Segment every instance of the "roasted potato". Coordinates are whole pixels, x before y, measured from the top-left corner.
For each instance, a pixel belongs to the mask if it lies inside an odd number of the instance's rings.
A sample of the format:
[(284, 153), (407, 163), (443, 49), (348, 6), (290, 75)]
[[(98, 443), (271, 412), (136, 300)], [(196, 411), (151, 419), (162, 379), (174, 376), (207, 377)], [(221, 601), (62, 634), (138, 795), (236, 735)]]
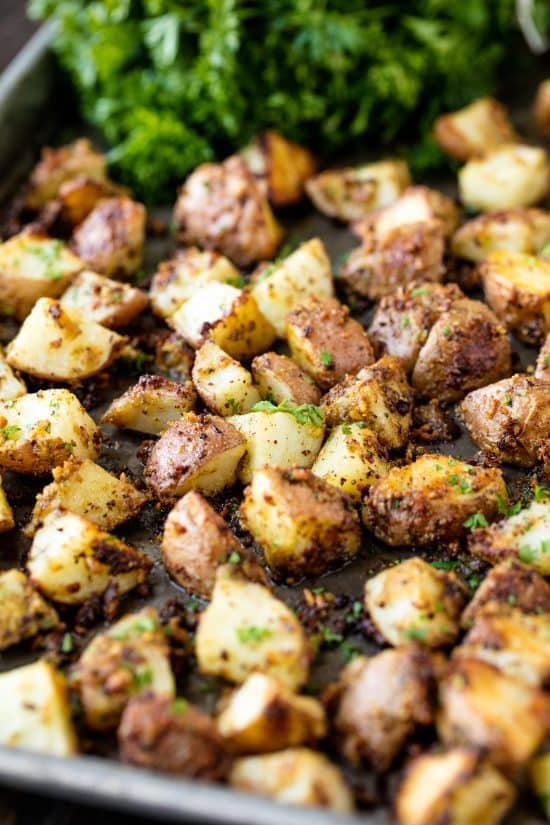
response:
[(550, 332), (546, 338), (537, 358), (535, 373), (535, 377), (550, 381)]
[(434, 126), (434, 137), (443, 151), (454, 158), (465, 161), (487, 155), (492, 150), (504, 144), (513, 144), (519, 142), (519, 137), (510, 122), (506, 108), (493, 98), (485, 97), (477, 100), (460, 110), (440, 116), (436, 120)]
[(88, 726), (99, 731), (115, 728), (126, 705), (132, 697), (142, 693), (174, 699), (175, 695), (175, 683), (170, 664), (168, 643), (155, 609), (147, 607), (140, 612), (126, 615), (104, 632), (97, 634), (87, 646), (71, 673), (71, 684), (78, 692)]
[(437, 569), (418, 557), (412, 557), (392, 567), (387, 568), (368, 580), (365, 585), (365, 606), (376, 628), (387, 642), (395, 646), (415, 640), (429, 647), (439, 647), (452, 644), (458, 635), (460, 614), (468, 596), (468, 588), (454, 572)]
[(451, 249), (456, 257), (479, 263), (496, 250), (527, 254), (532, 255), (538, 254), (550, 240), (550, 213), (537, 208), (517, 209), (480, 215), (462, 225), (452, 236)]
[(312, 378), (305, 372), (289, 357), (272, 352), (268, 352), (256, 357), (252, 362), (251, 366), (254, 379), (262, 398), (272, 400), (276, 405), (285, 402), (292, 402), (298, 405), (307, 404), (318, 405), (321, 397), (321, 393)]
[(479, 447), (494, 454), (500, 461), (527, 467), (535, 465), (539, 452), (550, 434), (550, 381), (521, 374), (517, 374), (512, 377), (470, 392), (458, 406), (458, 412), (472, 439)]
[(293, 252), (282, 260), (276, 261), (259, 271), (254, 277), (252, 283), (252, 294), (261, 311), (271, 324), (279, 338), (283, 338), (285, 334), (285, 319), (289, 311), (303, 302), (309, 297), (328, 298), (333, 296), (334, 290), (330, 261), (323, 243), (319, 238), (314, 238), (303, 243)]
[(284, 207), (298, 204), (304, 198), (304, 187), (307, 180), (315, 174), (315, 159), (308, 149), (291, 141), (275, 130), (267, 130), (256, 137), (239, 153), (272, 204), (276, 207)]
[(217, 720), (218, 730), (232, 753), (243, 754), (269, 753), (304, 744), (312, 744), (326, 735), (327, 724), (323, 706), (316, 698), (295, 695), (285, 684), (272, 677), (259, 673), (253, 673), (246, 680), (227, 700)]
[(113, 196), (127, 194), (128, 191), (106, 179), (98, 179), (84, 175), (80, 175), (62, 183), (55, 198), (43, 207), (37, 219), (40, 224), (45, 226), (54, 235), (58, 234), (65, 235), (81, 223), (95, 207), (99, 201)]
[(359, 501), (370, 485), (380, 478), (386, 475), (390, 468), (385, 452), (373, 431), (367, 428), (362, 421), (339, 425), (332, 430), (311, 468), (313, 473), (351, 497), (354, 501)]
[(362, 369), (354, 376), (349, 376), (326, 393), (321, 400), (321, 408), (328, 428), (343, 423), (363, 422), (366, 427), (373, 431), (383, 445), (393, 449), (402, 447), (407, 441), (412, 418), (413, 394), (400, 360), (390, 356), (385, 356), (371, 366)]
[(534, 107), (535, 118), (539, 131), (544, 138), (550, 138), (550, 79), (546, 79), (539, 84), (536, 95)]
[(269, 797), (281, 803), (292, 805), (323, 807), (342, 813), (350, 813), (354, 810), (353, 797), (339, 769), (322, 754), (305, 748), (291, 748), (277, 753), (246, 757), (237, 760), (230, 774), (230, 784), (237, 790)]
[(31, 583), (24, 573), (16, 569), (11, 569), (0, 573), (0, 650), (4, 650), (10, 646), (32, 637), (43, 631), (51, 630), (59, 626), (59, 620), (55, 609), (44, 600)]
[(30, 209), (39, 209), (49, 201), (56, 197), (63, 183), (80, 176), (84, 176), (91, 180), (102, 181), (106, 179), (107, 162), (105, 156), (95, 150), (88, 139), (82, 138), (73, 143), (55, 149), (47, 147), (42, 150), (41, 158), (31, 173), (25, 196), (25, 204)]
[(444, 238), (449, 237), (456, 227), (458, 220), (458, 210), (454, 201), (450, 198), (437, 190), (424, 186), (411, 186), (406, 189), (400, 197), (391, 204), (370, 214), (365, 218), (353, 225), (353, 230), (364, 242), (374, 235), (377, 241), (381, 241), (396, 229), (409, 224), (428, 223), (435, 220), (442, 222)]
[(455, 747), (442, 752), (426, 753), (416, 758), (409, 764), (405, 777), (398, 790), (396, 801), (396, 813), (400, 825), (433, 825), (444, 822), (449, 825), (498, 825), (515, 800), (516, 791), (513, 785), (482, 756), (477, 748)]
[(159, 435), (166, 430), (170, 423), (178, 420), (193, 409), (197, 400), (197, 394), (192, 382), (179, 383), (157, 375), (141, 375), (137, 383), (128, 388), (124, 394), (113, 401), (102, 418), (102, 422), (113, 424), (122, 429), (129, 429), (153, 435)]
[(68, 311), (59, 301), (49, 298), (40, 298), (36, 303), (6, 350), (6, 360), (10, 366), (36, 377), (55, 382), (78, 382), (107, 368), (119, 355), (126, 342), (124, 337), (87, 318), (85, 314), (72, 308)]
[(498, 564), (489, 571), (478, 588), (462, 615), (462, 626), (469, 629), (478, 617), (483, 615), (486, 609), (490, 610), (497, 609), (502, 606), (511, 605), (525, 613), (550, 614), (550, 584), (533, 568), (513, 560), (507, 560)]
[(114, 197), (100, 200), (82, 223), (77, 227), (72, 236), (71, 245), (73, 250), (85, 264), (87, 268), (109, 277), (124, 278), (132, 275), (141, 266), (145, 233), (146, 211), (143, 205), (132, 200), (128, 197)]
[(171, 332), (165, 335), (160, 335), (155, 342), (155, 362), (156, 366), (161, 373), (172, 379), (184, 382), (191, 378), (192, 367), (194, 362), (194, 350), (186, 343), (182, 337), (175, 332)]
[(208, 495), (215, 494), (236, 481), (237, 467), (246, 449), (245, 437), (230, 423), (220, 417), (187, 413), (178, 421), (170, 425), (151, 451), (145, 467), (145, 477), (152, 490), (161, 501), (169, 503), (191, 489), (196, 489)]
[(42, 297), (56, 298), (62, 294), (73, 279), (84, 267), (84, 263), (65, 246), (61, 241), (36, 232), (27, 231), (15, 236), (0, 244), (0, 315), (14, 315), (20, 322), (28, 315), (37, 300)]
[(237, 361), (227, 354), (212, 341), (206, 341), (197, 352), (192, 372), (192, 376), (195, 387), (202, 400), (211, 411), (218, 415), (225, 416), (248, 412), (254, 405), (261, 400), (259, 391), (254, 385), (251, 373)]
[(388, 205), (397, 199), (410, 184), (411, 180), (407, 163), (401, 160), (386, 160), (353, 168), (349, 167), (321, 172), (307, 181), (304, 188), (317, 209), (326, 215), (344, 222), (357, 221), (373, 210)]
[(550, 752), (546, 752), (534, 757), (531, 761), (529, 767), (529, 775), (532, 788), (539, 800), (542, 808), (547, 817), (550, 818)]
[(468, 530), (463, 523), (472, 515), (481, 512), (489, 521), (498, 514), (499, 502), (506, 504), (508, 500), (506, 486), (501, 471), (495, 468), (476, 467), (460, 460), (437, 454), (424, 454), (412, 463), (402, 467), (395, 467), (384, 477), (371, 486), (363, 507), (363, 520), (377, 537), (391, 546), (412, 545), (431, 545), (441, 541), (452, 541), (464, 536)]
[(349, 317), (349, 309), (334, 298), (319, 298), (311, 295), (306, 301), (288, 313), (285, 322), (285, 334), (293, 360), (311, 376), (319, 387), (326, 390), (345, 378), (349, 374), (355, 374), (363, 367), (369, 366), (374, 360), (372, 346), (362, 326), (355, 320)]
[(97, 426), (73, 393), (65, 389), (50, 389), (27, 394), (9, 402), (0, 402), (0, 467), (17, 472), (40, 475), (50, 471), (73, 455), (78, 458), (95, 459), (99, 453), (101, 442), (101, 434)]
[(0, 478), (0, 533), (6, 532), (12, 530), (15, 526), (15, 522), (14, 515), (3, 488), (1, 475)]
[(84, 270), (74, 279), (71, 286), (61, 296), (60, 303), (69, 313), (73, 310), (78, 310), (88, 320), (112, 329), (128, 326), (148, 305), (147, 295), (142, 291), (130, 285), (115, 281), (88, 270)]
[(73, 726), (65, 679), (47, 660), (40, 660), (31, 664), (4, 672), (0, 676), (0, 743), (4, 746), (21, 748), (57, 756), (73, 756), (77, 751), (77, 737)]
[(239, 561), (244, 548), (224, 520), (209, 504), (203, 496), (194, 490), (190, 490), (175, 505), (166, 519), (161, 545), (162, 558), (167, 569), (172, 578), (189, 592), (208, 599), (212, 593), (217, 568), (235, 554)]
[(357, 554), (361, 541), (359, 520), (348, 499), (329, 484), (306, 469), (292, 468), (285, 470), (275, 467), (265, 467), (254, 472), (250, 486), (246, 488), (241, 511), (246, 526), (264, 550), (266, 560), (272, 571), (278, 576), (291, 582), (302, 577), (320, 574), (333, 567), (340, 566)]
[(379, 773), (388, 769), (417, 725), (430, 725), (433, 720), (436, 690), (431, 654), (419, 646), (412, 644), (385, 651), (370, 657), (360, 656), (350, 663), (341, 673), (338, 688), (338, 697), (334, 720), (337, 747), (348, 761), (357, 764), (365, 760)]
[(232, 156), (220, 164), (207, 163), (197, 167), (180, 188), (174, 209), (173, 218), (178, 240), (185, 244), (194, 244), (221, 252), (238, 265), (247, 266), (261, 260), (268, 260), (273, 257), (283, 238), (283, 233), (260, 186), (241, 157)]
[(7, 362), (2, 348), (0, 345), (0, 402), (9, 402), (26, 394), (27, 390), (26, 386), (22, 379), (15, 374)]
[(521, 144), (504, 145), (493, 150), (482, 158), (469, 160), (459, 172), (458, 179), (460, 197), (464, 205), (468, 208), (483, 212), (491, 212), (532, 206), (539, 202), (547, 195), (550, 184), (550, 165), (546, 151), (542, 148)]
[(224, 678), (231, 682), (242, 683), (254, 672), (261, 672), (268, 676), (276, 678), (290, 689), (295, 691), (307, 681), (311, 654), (311, 650), (306, 636), (300, 623), (291, 609), (271, 593), (269, 589), (261, 584), (246, 580), (233, 564), (218, 567), (211, 603), (201, 615), (196, 636), (196, 655), (200, 671), (205, 674)]

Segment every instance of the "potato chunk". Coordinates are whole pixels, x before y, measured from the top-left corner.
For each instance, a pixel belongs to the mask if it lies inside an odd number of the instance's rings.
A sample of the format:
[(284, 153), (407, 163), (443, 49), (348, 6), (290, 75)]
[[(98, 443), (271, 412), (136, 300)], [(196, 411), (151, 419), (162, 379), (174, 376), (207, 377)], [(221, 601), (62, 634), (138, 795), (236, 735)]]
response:
[(478, 263), (484, 261), (487, 256), (498, 250), (535, 255), (539, 253), (550, 240), (550, 213), (536, 208), (518, 209), (480, 215), (462, 225), (453, 236), (451, 246), (454, 256)]
[(172, 315), (203, 286), (210, 282), (219, 282), (237, 287), (241, 285), (242, 279), (238, 271), (228, 259), (212, 250), (201, 250), (196, 246), (176, 250), (174, 257), (160, 264), (152, 280), (150, 291), (150, 298), (153, 311), (162, 318), (167, 318)]
[(15, 521), (12, 509), (9, 503), (2, 485), (2, 479), (0, 475), (0, 533), (6, 532), (12, 530), (15, 526)]
[(469, 160), (461, 169), (458, 176), (460, 198), (466, 207), (483, 212), (490, 212), (532, 206), (542, 200), (548, 192), (550, 181), (550, 166), (546, 151), (541, 148), (520, 144), (515, 145), (504, 145), (495, 149), (482, 158)]
[(508, 502), (506, 486), (501, 471), (495, 468), (476, 467), (462, 461), (437, 454), (425, 454), (409, 465), (394, 468), (383, 478), (372, 485), (363, 508), (363, 518), (366, 524), (380, 539), (393, 546), (408, 545), (429, 545), (441, 541), (451, 541), (465, 535), (468, 529), (463, 525), (468, 517), (476, 513), (481, 513), (488, 519), (494, 518), (498, 512), (499, 502)]
[(101, 438), (99, 429), (76, 397), (66, 389), (52, 389), (24, 395), (12, 401), (0, 403), (0, 466), (16, 472), (41, 475), (50, 471), (73, 455), (78, 458), (95, 459), (99, 453)]
[(326, 393), (321, 400), (321, 408), (328, 427), (343, 423), (362, 422), (375, 433), (382, 444), (392, 449), (401, 447), (406, 443), (412, 420), (413, 393), (407, 379), (400, 360), (389, 356), (385, 356), (371, 366), (362, 369), (354, 376), (349, 376)]
[(399, 198), (390, 205), (375, 211), (360, 221), (354, 224), (353, 231), (364, 241), (368, 240), (373, 235), (380, 242), (396, 229), (410, 224), (429, 223), (435, 221), (441, 222), (445, 239), (451, 235), (458, 222), (458, 210), (454, 201), (450, 198), (437, 190), (424, 186), (412, 186), (407, 188)]
[(306, 192), (318, 210), (328, 216), (344, 222), (357, 221), (372, 210), (386, 206), (395, 201), (410, 184), (411, 180), (407, 163), (401, 160), (385, 160), (361, 166), (324, 171), (309, 179), (305, 184)]
[(71, 711), (64, 678), (48, 661), (40, 660), (32, 664), (16, 668), (0, 674), (0, 743), (5, 746), (21, 748), (57, 756), (71, 756), (77, 752), (77, 738), (71, 718)]
[(548, 818), (550, 815), (550, 752), (546, 752), (534, 757), (529, 766), (529, 772), (532, 789), (537, 797), (544, 812)]
[(339, 769), (322, 754), (305, 748), (291, 748), (277, 753), (246, 757), (237, 760), (230, 774), (230, 784), (237, 790), (269, 797), (286, 805), (294, 805), (323, 807), (342, 813), (350, 813), (354, 810), (353, 797)]
[(238, 265), (247, 266), (261, 260), (268, 260), (272, 258), (281, 242), (283, 233), (260, 186), (241, 157), (233, 156), (219, 164), (204, 164), (195, 169), (179, 190), (173, 216), (178, 240), (186, 244), (194, 244), (219, 251)]
[(250, 486), (246, 488), (241, 511), (247, 527), (264, 550), (266, 561), (276, 575), (292, 582), (306, 575), (316, 575), (348, 561), (358, 552), (361, 541), (359, 520), (348, 499), (331, 486), (308, 470), (295, 468), (284, 470), (274, 467), (265, 467), (254, 472)]
[(289, 357), (272, 352), (268, 352), (256, 357), (251, 364), (253, 376), (262, 397), (271, 400), (276, 404), (280, 404), (284, 402), (292, 402), (298, 405), (306, 404), (319, 405), (321, 394), (311, 377), (305, 372)]
[(501, 461), (526, 467), (533, 466), (550, 432), (550, 381), (521, 374), (517, 374), (509, 378), (471, 392), (458, 406), (458, 412), (472, 439), (479, 447), (492, 453)]
[(105, 179), (101, 180), (82, 175), (66, 181), (61, 185), (55, 198), (43, 207), (38, 217), (38, 221), (49, 229), (52, 234), (66, 234), (84, 221), (100, 200), (121, 194), (127, 194), (127, 190)]
[(196, 489), (208, 495), (213, 495), (236, 481), (237, 467), (246, 449), (245, 439), (232, 424), (219, 417), (186, 413), (179, 422), (171, 424), (151, 451), (145, 467), (145, 477), (152, 490), (161, 501), (169, 503), (191, 489)]
[(8, 402), (13, 400), (26, 394), (27, 390), (26, 386), (22, 379), (15, 374), (7, 362), (4, 355), (3, 349), (0, 346), (0, 402)]
[(413, 557), (386, 569), (368, 580), (365, 585), (365, 606), (378, 630), (387, 642), (395, 646), (412, 641), (417, 641), (430, 647), (445, 646), (454, 643), (459, 631), (459, 617), (468, 595), (468, 588), (454, 572), (436, 569), (418, 557)]
[(71, 285), (61, 296), (60, 303), (69, 313), (73, 310), (77, 310), (88, 320), (112, 329), (128, 326), (148, 305), (147, 295), (142, 291), (127, 284), (112, 280), (89, 270), (85, 270), (76, 277)]
[(44, 600), (31, 583), (24, 573), (16, 569), (11, 569), (0, 573), (0, 650), (3, 650), (26, 639), (33, 637), (42, 631), (51, 630), (59, 625), (59, 620), (55, 609)]
[(456, 747), (441, 753), (427, 753), (415, 759), (409, 764), (405, 778), (398, 791), (396, 801), (396, 813), (400, 825), (433, 825), (442, 821), (449, 825), (498, 825), (516, 799), (515, 787), (474, 748)]
[(460, 110), (440, 116), (434, 123), (434, 135), (437, 142), (444, 152), (459, 160), (467, 161), (471, 158), (482, 157), (503, 144), (514, 144), (520, 139), (511, 125), (506, 108), (493, 98), (485, 97), (477, 100)]
[(501, 562), (490, 570), (476, 591), (474, 596), (462, 614), (462, 627), (470, 628), (479, 615), (483, 615), (484, 611), (496, 609), (502, 606), (511, 605), (525, 613), (550, 614), (550, 585), (534, 568), (512, 560)]
[(117, 592), (122, 595), (146, 580), (152, 565), (149, 557), (100, 529), (96, 524), (81, 516), (60, 509), (50, 512), (45, 518), (42, 526), (36, 531), (27, 560), (27, 566), (32, 582), (49, 598), (63, 604), (82, 604), (92, 597), (102, 595), (109, 586), (116, 586)]
[(535, 373), (535, 377), (545, 379), (546, 381), (550, 381), (550, 332), (546, 338), (544, 343), (539, 353), (536, 364)]
[(386, 475), (390, 467), (387, 457), (375, 434), (360, 421), (348, 424), (341, 424), (333, 429), (311, 468), (313, 473), (351, 497), (354, 501), (359, 501), (370, 485), (380, 478)]
[(248, 412), (252, 406), (261, 400), (259, 391), (253, 384), (252, 376), (248, 370), (237, 361), (227, 354), (212, 341), (206, 341), (197, 352), (192, 372), (193, 381), (197, 391), (203, 402), (216, 414), (223, 416)]
[(35, 232), (25, 232), (11, 238), (0, 245), (0, 314), (14, 315), (20, 322), (28, 315), (37, 300), (42, 297), (59, 297), (71, 282), (78, 272), (84, 268), (84, 263), (60, 241)]
[(496, 250), (487, 257), (481, 267), (481, 275), (487, 303), (507, 328), (527, 343), (540, 344), (550, 329), (550, 262), (517, 252), (509, 252), (502, 250)]
[(57, 382), (78, 382), (107, 368), (118, 356), (126, 341), (124, 337), (90, 320), (78, 310), (66, 310), (60, 302), (49, 298), (40, 298), (7, 349), (7, 360), (9, 365), (36, 377)]
[(173, 699), (175, 695), (175, 683), (170, 664), (168, 643), (154, 608), (146, 608), (139, 612), (126, 615), (104, 632), (97, 634), (88, 645), (72, 670), (71, 682), (79, 694), (87, 724), (93, 729), (102, 731), (116, 727), (125, 706), (132, 697), (141, 693)]
[(42, 151), (40, 160), (31, 173), (25, 200), (27, 208), (38, 209), (57, 196), (60, 188), (63, 183), (78, 176), (84, 175), (91, 180), (101, 181), (106, 179), (107, 162), (105, 156), (95, 150), (88, 139), (82, 138), (73, 143), (57, 148), (46, 147)]
[(406, 645), (390, 650), (386, 650), (372, 657), (358, 657), (342, 671), (338, 688), (338, 698), (334, 724), (338, 737), (338, 746), (345, 758), (355, 764), (365, 760), (379, 773), (388, 769), (417, 725), (428, 725), (432, 723), (436, 690), (431, 653), (416, 645)]
[(243, 683), (250, 674), (258, 671), (268, 676), (276, 678), (290, 689), (295, 690), (302, 686), (308, 678), (311, 650), (306, 636), (297, 618), (289, 607), (273, 595), (266, 586), (244, 579), (232, 564), (218, 568), (211, 603), (201, 615), (196, 637), (196, 655), (200, 671), (208, 675), (219, 676), (236, 683)]
[(260, 673), (253, 673), (229, 698), (218, 718), (218, 730), (232, 752), (242, 754), (268, 753), (303, 744), (311, 744), (326, 735), (327, 724), (323, 707), (318, 700), (310, 697), (296, 695), (277, 679)]
[(77, 228), (73, 234), (71, 242), (72, 249), (85, 263), (88, 268), (106, 276), (123, 278), (131, 275), (141, 266), (145, 233), (146, 211), (143, 205), (132, 200), (128, 197), (115, 197), (102, 199)]
[(536, 95), (534, 109), (535, 118), (539, 131), (544, 138), (550, 138), (550, 79), (546, 79), (539, 84)]
[(175, 332), (172, 332), (164, 335), (162, 334), (155, 340), (155, 363), (159, 371), (172, 379), (184, 382), (191, 377), (191, 373), (194, 360), (194, 350), (184, 341), (182, 337)]
[(166, 519), (161, 545), (162, 557), (168, 571), (178, 584), (186, 588), (189, 592), (208, 599), (211, 595), (217, 568), (234, 554), (240, 557), (243, 547), (224, 520), (208, 503), (200, 493), (190, 490), (178, 501)]
[(362, 326), (355, 320), (349, 317), (349, 309), (333, 298), (322, 299), (311, 295), (304, 303), (287, 314), (285, 325), (285, 333), (292, 356), (296, 363), (312, 376), (318, 386), (326, 390), (346, 377), (373, 363), (374, 357), (371, 344)]
[(315, 172), (315, 159), (309, 150), (291, 141), (275, 130), (267, 130), (254, 138), (248, 146), (239, 153), (274, 207), (284, 207), (298, 204), (304, 197), (305, 183)]
[(310, 295), (322, 298), (332, 297), (334, 293), (331, 265), (323, 242), (318, 238), (314, 238), (302, 244), (287, 257), (270, 265), (259, 273), (252, 281), (252, 293), (261, 311), (271, 324), (279, 338), (283, 338), (285, 334), (285, 319), (289, 311), (306, 300)]
[(166, 430), (170, 423), (178, 420), (195, 406), (197, 395), (191, 382), (179, 383), (157, 375), (141, 375), (137, 383), (128, 388), (124, 394), (113, 401), (101, 420), (123, 429), (129, 429), (153, 435), (159, 435)]
[(491, 664), (480, 660), (464, 657), (453, 661), (440, 685), (440, 702), (441, 708), (437, 722), (438, 733), (443, 742), (450, 745), (467, 744), (483, 749), (496, 767), (512, 772), (527, 762), (544, 740), (550, 717), (550, 697), (541, 691), (503, 673)]

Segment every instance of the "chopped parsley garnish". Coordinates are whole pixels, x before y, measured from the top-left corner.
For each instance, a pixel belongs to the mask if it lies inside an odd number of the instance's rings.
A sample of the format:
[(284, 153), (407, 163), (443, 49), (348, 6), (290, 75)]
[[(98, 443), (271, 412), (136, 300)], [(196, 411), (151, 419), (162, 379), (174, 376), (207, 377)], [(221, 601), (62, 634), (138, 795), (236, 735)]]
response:
[(426, 638), (427, 632), (425, 628), (419, 628), (414, 626), (409, 628), (405, 631), (405, 635), (408, 640), (413, 641), (424, 641)]
[(448, 338), (451, 334), (451, 330), (450, 326), (446, 325), (443, 329), (442, 331), (444, 336)]
[(506, 395), (505, 396), (503, 402), (505, 406), (511, 406), (512, 404), (512, 397), (508, 394)]
[(545, 499), (550, 497), (550, 488), (537, 484), (536, 483), (534, 490), (534, 498), (537, 502), (544, 501)]
[(237, 629), (237, 636), (240, 642), (247, 644), (250, 643), (261, 642), (271, 637), (273, 632), (269, 628), (259, 627), (252, 625), (251, 626), (243, 627)]
[(237, 564), (241, 561), (241, 557), (239, 553), (235, 551), (232, 551), (228, 557), (228, 562), (232, 564)]
[(521, 500), (517, 502), (513, 505), (509, 505), (505, 498), (501, 494), (497, 493), (496, 495), (497, 501), (497, 508), (499, 513), (504, 515), (508, 517), (518, 514), (522, 508), (522, 504)]
[(361, 655), (361, 651), (354, 647), (347, 641), (343, 641), (339, 646), (339, 650), (346, 663), (348, 663), (352, 661), (356, 658)]
[(61, 651), (66, 654), (72, 652), (73, 648), (73, 641), (71, 633), (69, 632), (64, 634), (61, 645)]
[(447, 570), (447, 571), (451, 570), (455, 570), (459, 565), (459, 561), (443, 560), (437, 560), (432, 562), (431, 561), (431, 566), (437, 569)]
[(410, 319), (408, 315), (405, 315), (402, 320), (402, 327), (404, 328), (408, 328), (410, 325)]
[(334, 360), (332, 355), (327, 351), (322, 351), (320, 357), (321, 362), (324, 366), (329, 367), (332, 365)]
[(172, 712), (177, 715), (182, 715), (187, 712), (189, 706), (187, 700), (183, 698), (176, 698), (172, 703)]
[(420, 288), (415, 288), (411, 293), (413, 297), (418, 297), (429, 294), (429, 290), (425, 287), (418, 287)]
[(244, 278), (240, 275), (231, 277), (226, 280), (226, 283), (234, 287), (242, 289), (246, 283)]
[(149, 685), (153, 683), (153, 671), (149, 668), (148, 668), (134, 672), (132, 680), (133, 686), (136, 690), (140, 690)]
[(473, 514), (469, 517), (463, 522), (463, 526), (472, 530), (480, 528), (485, 528), (489, 526), (486, 518), (483, 514), (478, 512)]
[(312, 424), (321, 428), (324, 424), (324, 417), (320, 408), (312, 404), (307, 404), (297, 405), (290, 401), (286, 400), (277, 405), (268, 400), (264, 400), (254, 404), (250, 411), (253, 412), (262, 412), (275, 413), (282, 412), (287, 413), (295, 417), (300, 424)]
[(21, 432), (21, 428), (17, 425), (9, 425), (1, 429), (0, 428), (0, 432), (5, 440), (17, 440), (20, 436)]

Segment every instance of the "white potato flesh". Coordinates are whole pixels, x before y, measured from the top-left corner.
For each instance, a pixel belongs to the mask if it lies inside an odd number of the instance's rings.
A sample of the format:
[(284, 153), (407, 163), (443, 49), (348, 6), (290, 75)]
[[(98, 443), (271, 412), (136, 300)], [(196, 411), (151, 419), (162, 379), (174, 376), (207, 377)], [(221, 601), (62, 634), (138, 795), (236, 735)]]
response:
[(465, 223), (454, 234), (451, 243), (451, 250), (455, 256), (478, 263), (482, 261), (494, 250), (503, 250), (535, 255), (539, 253), (550, 240), (550, 213), (541, 209), (531, 208), (511, 210), (481, 215)]
[(212, 412), (222, 416), (234, 415), (248, 412), (252, 406), (261, 400), (259, 392), (253, 381), (251, 373), (236, 360), (232, 358), (213, 342), (207, 340), (197, 352), (192, 372), (192, 378), (199, 396)]
[(373, 482), (386, 475), (391, 466), (385, 457), (376, 435), (361, 422), (338, 425), (333, 429), (314, 462), (311, 468), (313, 473), (352, 497), (355, 500), (360, 500), (363, 494)]
[(487, 97), (479, 99), (459, 110), (439, 116), (434, 125), (434, 137), (444, 152), (460, 160), (483, 156), (502, 144), (513, 144), (519, 139), (510, 122), (505, 108), (493, 98)]
[(44, 600), (24, 573), (17, 569), (11, 569), (0, 573), (0, 650), (4, 650), (10, 646), (32, 637), (43, 631), (51, 630), (59, 626), (59, 620), (55, 609)]
[(432, 222), (436, 219), (442, 223), (445, 237), (449, 236), (455, 228), (458, 220), (458, 213), (457, 208), (453, 200), (440, 192), (425, 186), (413, 186), (406, 189), (398, 199), (390, 205), (381, 209), (354, 226), (354, 231), (367, 241), (373, 231), (377, 241), (381, 243), (395, 230), (405, 225)]
[(63, 294), (60, 299), (62, 306), (70, 311), (74, 309), (83, 314), (86, 319), (113, 329), (126, 326), (132, 322), (148, 305), (148, 297), (144, 292), (128, 284), (108, 278), (89, 270), (85, 270), (78, 274), (71, 285)]
[(179, 383), (158, 375), (142, 375), (137, 383), (128, 388), (124, 394), (113, 401), (101, 420), (121, 428), (153, 435), (159, 435), (166, 430), (170, 423), (178, 420), (195, 406), (197, 395), (191, 382)]
[(15, 527), (15, 521), (12, 509), (9, 503), (3, 487), (1, 475), (0, 478), (0, 533), (9, 531)]
[(4, 355), (3, 349), (0, 346), (0, 402), (9, 401), (13, 400), (26, 394), (27, 390), (25, 383), (18, 377), (15, 374), (7, 362)]
[(483, 212), (488, 212), (532, 206), (542, 200), (548, 192), (550, 181), (550, 166), (546, 151), (540, 148), (521, 144), (504, 146), (494, 150), (481, 159), (470, 160), (458, 173), (460, 199), (466, 207)]

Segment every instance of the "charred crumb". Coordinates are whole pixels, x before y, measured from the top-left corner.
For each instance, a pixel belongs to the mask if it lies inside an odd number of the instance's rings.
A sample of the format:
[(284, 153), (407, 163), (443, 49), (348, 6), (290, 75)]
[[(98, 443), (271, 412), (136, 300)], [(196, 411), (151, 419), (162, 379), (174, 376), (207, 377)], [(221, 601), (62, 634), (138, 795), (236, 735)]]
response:
[(415, 405), (413, 409), (413, 425), (410, 437), (428, 443), (454, 441), (460, 434), (460, 428), (447, 409), (444, 409), (437, 399), (432, 399), (427, 404)]

